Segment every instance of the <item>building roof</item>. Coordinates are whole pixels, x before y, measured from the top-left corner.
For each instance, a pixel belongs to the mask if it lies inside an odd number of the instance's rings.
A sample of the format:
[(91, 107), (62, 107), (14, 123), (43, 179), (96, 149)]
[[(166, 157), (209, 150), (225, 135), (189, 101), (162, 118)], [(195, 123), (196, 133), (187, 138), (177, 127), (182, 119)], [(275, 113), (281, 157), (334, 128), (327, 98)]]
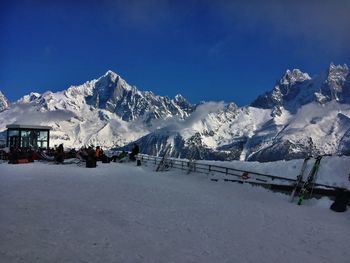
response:
[(51, 126), (47, 126), (31, 125), (15, 124), (9, 124), (11, 125), (6, 125), (6, 128), (11, 129), (28, 129), (45, 130), (52, 130), (52, 127)]

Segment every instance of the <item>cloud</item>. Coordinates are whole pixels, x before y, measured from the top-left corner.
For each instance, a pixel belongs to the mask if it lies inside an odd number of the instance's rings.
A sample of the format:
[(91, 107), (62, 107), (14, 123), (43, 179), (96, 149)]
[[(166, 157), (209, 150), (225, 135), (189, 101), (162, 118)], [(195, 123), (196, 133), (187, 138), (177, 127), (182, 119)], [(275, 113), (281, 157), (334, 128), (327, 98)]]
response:
[(194, 124), (208, 117), (209, 114), (218, 112), (224, 109), (226, 103), (222, 102), (205, 102), (205, 103), (198, 105), (193, 113), (186, 119), (185, 120), (175, 117), (165, 120), (156, 120), (153, 122), (153, 126), (157, 129), (161, 127), (161, 128), (167, 130), (165, 131), (177, 132), (187, 128), (191, 128)]
[(124, 26), (133, 29), (137, 29), (143, 31), (155, 30), (164, 24), (164, 22), (169, 20), (171, 16), (172, 12), (172, 1), (168, 0), (162, 0), (164, 1), (156, 0), (131, 0), (125, 1), (117, 0), (115, 1), (105, 1), (110, 8), (111, 19)]
[(195, 111), (193, 112), (189, 118), (185, 120), (184, 125), (185, 126), (191, 126), (195, 123), (205, 118), (211, 113), (215, 113), (220, 111), (223, 110), (225, 105), (224, 102), (207, 102), (197, 106), (197, 107)]
[(237, 28), (249, 31), (253, 33), (262, 29), (270, 29), (276, 38), (284, 37), (290, 40), (297, 39), (302, 42), (303, 41), (312, 46), (317, 46), (332, 48), (337, 48), (350, 52), (350, 17), (349, 13), (350, 7), (350, 1), (346, 0), (324, 0), (320, 1), (312, 0), (305, 0), (283, 1), (271, 0), (259, 1), (255, 0), (249, 1), (227, 1), (223, 0), (214, 5), (215, 12), (224, 19), (226, 23), (230, 23)]
[[(315, 50), (335, 55), (350, 56), (350, 0), (296, 0), (292, 1), (276, 0), (234, 0), (222, 0), (218, 1), (202, 0), (180, 0), (176, 1), (166, 0), (131, 0), (127, 1), (115, 0), (101, 0), (104, 6), (108, 6), (109, 12), (103, 14), (108, 17), (111, 25), (121, 25), (130, 32), (159, 33), (167, 33), (171, 31), (175, 34), (187, 29), (183, 26), (194, 27), (204, 27), (210, 25), (217, 27), (222, 34), (213, 42), (206, 43), (207, 54), (211, 58), (221, 59), (231, 52), (232, 43), (239, 40), (238, 34), (243, 33), (254, 41), (256, 36), (264, 41), (272, 47), (284, 45), (285, 42), (292, 42), (295, 54), (311, 53)], [(195, 17), (208, 22), (207, 24), (187, 24), (186, 20), (192, 22)], [(192, 29), (194, 33), (193, 38), (196, 39), (196, 33), (202, 30)]]

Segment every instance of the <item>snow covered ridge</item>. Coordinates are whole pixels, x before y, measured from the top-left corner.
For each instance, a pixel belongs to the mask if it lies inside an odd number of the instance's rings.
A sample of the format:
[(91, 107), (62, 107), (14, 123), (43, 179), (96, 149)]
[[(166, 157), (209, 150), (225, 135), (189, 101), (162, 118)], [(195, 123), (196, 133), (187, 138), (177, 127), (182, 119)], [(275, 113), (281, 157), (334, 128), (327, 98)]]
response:
[[(240, 108), (231, 104), (213, 110), (201, 118), (196, 119), (190, 122), (184, 121), (175, 130), (173, 125), (164, 127), (137, 140), (145, 154), (162, 155), (167, 143), (173, 145), (172, 156), (182, 158), (188, 158), (216, 160), (236, 160), (267, 161), (302, 158), (310, 154), (316, 155), (333, 154), (339, 155), (350, 154), (350, 97), (350, 78), (348, 66), (336, 66), (331, 64), (325, 72), (313, 78), (297, 69), (287, 71), (277, 83), (272, 91), (260, 96), (249, 106)], [(196, 111), (202, 111), (198, 105)], [(128, 149), (132, 145), (128, 145), (124, 148)]]
[(319, 75), (311, 78), (308, 74), (296, 69), (286, 71), (270, 92), (260, 96), (249, 106), (239, 107), (233, 103), (207, 102), (194, 105), (190, 103), (182, 96), (178, 95), (173, 98), (158, 96), (149, 91), (141, 91), (130, 85), (116, 73), (109, 71), (101, 77), (59, 92), (32, 93), (11, 104), (6, 104), (7, 110), (0, 113), (0, 132), (5, 130), (6, 124), (12, 123), (52, 125), (53, 129), (51, 136), (52, 144), (64, 143), (65, 147), (78, 147), (91, 144), (100, 145), (105, 148), (114, 148), (127, 147), (135, 141), (140, 144), (142, 152), (159, 156), (168, 143), (173, 145), (172, 152), (173, 157), (219, 160), (232, 160), (269, 161), (273, 160), (301, 158), (308, 154), (350, 154), (350, 77), (348, 67), (331, 64), (328, 69)]
[(109, 71), (98, 79), (89, 81), (79, 86), (71, 86), (66, 90), (54, 93), (50, 91), (41, 94), (32, 92), (15, 102), (8, 111), (0, 116), (5, 121), (0, 122), (0, 131), (4, 131), (7, 123), (33, 123), (50, 125), (54, 128), (51, 136), (53, 144), (63, 143), (67, 147), (78, 147), (91, 144), (100, 145), (106, 148), (124, 144), (134, 140), (146, 134), (162, 125), (161, 121), (155, 120), (165, 120), (171, 118), (183, 119), (189, 116), (195, 107), (179, 94), (173, 99), (154, 95), (152, 92), (143, 92), (131, 86), (116, 73)]
[(290, 112), (294, 113), (303, 105), (316, 101), (322, 104), (335, 100), (341, 103), (350, 103), (350, 81), (349, 70), (346, 64), (335, 66), (332, 62), (328, 69), (317, 76), (311, 79), (307, 73), (302, 73), (299, 69), (287, 70), (283, 77), (275, 85), (272, 91), (271, 91), (259, 96), (255, 101), (251, 103), (251, 106), (267, 109), (274, 109), (275, 115), (281, 115), (284, 108)]

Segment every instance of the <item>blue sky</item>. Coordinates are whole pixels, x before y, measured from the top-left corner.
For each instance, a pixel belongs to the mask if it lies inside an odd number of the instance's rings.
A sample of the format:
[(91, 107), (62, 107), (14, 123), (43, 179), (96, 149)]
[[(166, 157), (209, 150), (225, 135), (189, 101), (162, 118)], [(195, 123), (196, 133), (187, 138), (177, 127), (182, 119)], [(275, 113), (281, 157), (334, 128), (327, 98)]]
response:
[(103, 0), (97, 1), (0, 1), (0, 90), (12, 101), (32, 91), (41, 92), (48, 90), (56, 91), (65, 89), (71, 85), (77, 85), (100, 76), (110, 69), (122, 76), (129, 84), (137, 86), (141, 90), (150, 90), (159, 95), (173, 96), (179, 93), (194, 103), (204, 100), (234, 102), (240, 105), (248, 104), (260, 94), (272, 88), (275, 82), (287, 69), (296, 68), (314, 75), (326, 69), (330, 62), (350, 65), (350, 1), (343, 0), (323, 1), (260, 1), (212, 1), (203, 0), (171, 1), (164, 0), (122, 1)]

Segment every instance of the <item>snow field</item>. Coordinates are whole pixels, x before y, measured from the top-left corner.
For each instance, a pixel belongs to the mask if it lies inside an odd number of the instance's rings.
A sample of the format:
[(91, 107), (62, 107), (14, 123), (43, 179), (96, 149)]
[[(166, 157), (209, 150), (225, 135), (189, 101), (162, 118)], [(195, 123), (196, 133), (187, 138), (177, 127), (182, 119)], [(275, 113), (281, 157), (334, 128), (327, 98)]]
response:
[(336, 214), (328, 209), (331, 202), (327, 199), (307, 201), (305, 207), (289, 203), (287, 195), (273, 193), (261, 188), (222, 182), (211, 182), (206, 175), (193, 174), (187, 175), (178, 170), (155, 174), (153, 165), (137, 167), (133, 164), (100, 164), (95, 170), (73, 165), (53, 165), (41, 163), (22, 165), (0, 164), (0, 262), (7, 262), (244, 262), (328, 262), (346, 263), (350, 257), (349, 244), (350, 212)]

